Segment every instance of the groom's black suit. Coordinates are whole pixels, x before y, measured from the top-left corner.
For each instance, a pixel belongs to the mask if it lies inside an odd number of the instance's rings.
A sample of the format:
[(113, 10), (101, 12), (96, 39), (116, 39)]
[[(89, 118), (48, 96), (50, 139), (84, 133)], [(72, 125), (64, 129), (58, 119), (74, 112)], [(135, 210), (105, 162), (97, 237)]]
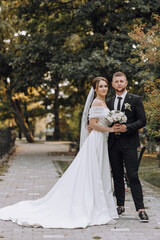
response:
[[(138, 176), (138, 166), (137, 147), (139, 147), (139, 137), (138, 130), (146, 125), (146, 118), (143, 104), (139, 96), (127, 93), (122, 106), (121, 111), (126, 113), (127, 118), (127, 122), (126, 124), (127, 128), (127, 132), (116, 135), (114, 133), (110, 133), (108, 142), (109, 146), (109, 156), (113, 174), (115, 193), (117, 200), (117, 206), (124, 206), (125, 197), (124, 174), (123, 161), (124, 161), (126, 169), (130, 184), (130, 186), (136, 209), (136, 210), (144, 208), (143, 199), (142, 188)], [(114, 105), (115, 97), (114, 97), (107, 101), (107, 105), (110, 110), (114, 110)]]

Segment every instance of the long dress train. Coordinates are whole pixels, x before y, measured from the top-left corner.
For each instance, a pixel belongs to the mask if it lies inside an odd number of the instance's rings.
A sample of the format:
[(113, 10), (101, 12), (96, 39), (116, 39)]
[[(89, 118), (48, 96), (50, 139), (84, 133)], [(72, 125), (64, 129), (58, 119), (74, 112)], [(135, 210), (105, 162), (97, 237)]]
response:
[[(103, 133), (93, 130), (89, 135), (82, 147), (70, 166), (63, 175), (48, 193), (43, 197), (37, 200), (26, 201), (22, 201), (10, 206), (0, 209), (0, 220), (10, 220), (17, 223), (18, 225), (48, 228), (85, 228), (88, 226), (105, 224), (118, 217), (111, 187), (111, 177), (107, 143), (108, 133)], [(90, 117), (95, 117), (99, 118), (99, 123), (107, 126), (107, 122), (105, 119), (109, 111), (107, 108), (101, 107), (92, 107), (90, 111)]]

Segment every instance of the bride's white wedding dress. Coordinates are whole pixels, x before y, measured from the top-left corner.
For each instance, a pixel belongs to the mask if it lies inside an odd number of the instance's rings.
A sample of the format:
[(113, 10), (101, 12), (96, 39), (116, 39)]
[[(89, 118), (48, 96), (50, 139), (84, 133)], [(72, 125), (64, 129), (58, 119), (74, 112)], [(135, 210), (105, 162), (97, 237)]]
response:
[[(70, 166), (63, 175), (48, 193), (42, 199), (27, 201), (22, 201), (10, 206), (0, 209), (0, 220), (10, 220), (22, 226), (31, 226), (36, 227), (40, 226), (46, 228), (84, 228), (88, 226), (105, 224), (110, 222), (113, 219), (118, 218), (111, 187), (111, 177), (107, 143), (108, 133), (104, 133), (93, 130), (89, 135), (82, 147)], [(90, 118), (98, 118), (100, 124), (107, 126), (107, 122), (105, 119), (109, 111), (107, 108), (101, 107), (91, 107), (90, 112)]]

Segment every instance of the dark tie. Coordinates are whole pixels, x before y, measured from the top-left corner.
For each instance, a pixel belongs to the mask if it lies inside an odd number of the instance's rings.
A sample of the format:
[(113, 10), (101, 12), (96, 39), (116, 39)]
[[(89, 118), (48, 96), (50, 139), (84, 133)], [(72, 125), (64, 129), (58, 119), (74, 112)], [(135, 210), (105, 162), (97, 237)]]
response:
[(120, 110), (120, 105), (121, 107), (120, 103), (122, 99), (122, 97), (117, 97), (118, 99), (117, 110)]

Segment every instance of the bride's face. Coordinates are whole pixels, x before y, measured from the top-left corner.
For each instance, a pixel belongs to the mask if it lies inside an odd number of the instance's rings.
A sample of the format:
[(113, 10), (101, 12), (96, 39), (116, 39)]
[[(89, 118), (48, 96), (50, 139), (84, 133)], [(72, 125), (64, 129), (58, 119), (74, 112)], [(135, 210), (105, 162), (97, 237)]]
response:
[(102, 97), (106, 96), (106, 95), (108, 91), (108, 86), (106, 82), (102, 80), (101, 80), (98, 85), (96, 91), (97, 96), (101, 96)]

